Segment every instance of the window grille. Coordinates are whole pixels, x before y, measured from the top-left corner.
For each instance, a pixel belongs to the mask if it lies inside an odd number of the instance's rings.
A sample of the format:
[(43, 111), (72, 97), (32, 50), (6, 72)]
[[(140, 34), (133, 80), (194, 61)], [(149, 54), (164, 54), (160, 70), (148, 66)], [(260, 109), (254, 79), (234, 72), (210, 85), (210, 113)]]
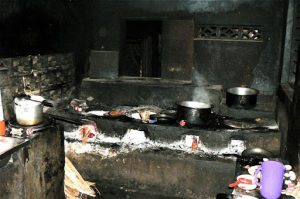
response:
[(201, 25), (198, 29), (197, 33), (196, 34), (196, 39), (203, 40), (224, 40), (243, 41), (263, 41), (263, 38), (262, 27), (258, 26), (229, 26), (209, 25)]

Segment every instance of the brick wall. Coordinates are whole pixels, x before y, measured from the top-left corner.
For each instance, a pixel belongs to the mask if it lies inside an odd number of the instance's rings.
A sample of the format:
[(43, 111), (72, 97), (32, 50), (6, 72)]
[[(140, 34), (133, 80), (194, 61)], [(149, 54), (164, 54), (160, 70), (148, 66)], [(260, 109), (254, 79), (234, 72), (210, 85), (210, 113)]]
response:
[(68, 99), (74, 90), (75, 80), (75, 70), (73, 60), (73, 53), (66, 53), (66, 54), (32, 55), (22, 57), (4, 58), (0, 58), (0, 88), (2, 92), (5, 119), (9, 119), (13, 113), (13, 96), (19, 93), (25, 93), (33, 95), (40, 95), (47, 99), (54, 100), (58, 102)]

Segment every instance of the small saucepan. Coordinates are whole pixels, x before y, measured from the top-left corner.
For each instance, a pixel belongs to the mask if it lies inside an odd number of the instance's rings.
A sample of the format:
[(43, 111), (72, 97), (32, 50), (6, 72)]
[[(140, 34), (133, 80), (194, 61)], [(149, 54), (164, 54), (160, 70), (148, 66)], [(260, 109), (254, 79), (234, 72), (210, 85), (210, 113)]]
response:
[(227, 89), (226, 96), (226, 102), (227, 106), (235, 108), (250, 109), (255, 107), (257, 102), (257, 96), (259, 92), (258, 90), (252, 88), (244, 87), (235, 87)]

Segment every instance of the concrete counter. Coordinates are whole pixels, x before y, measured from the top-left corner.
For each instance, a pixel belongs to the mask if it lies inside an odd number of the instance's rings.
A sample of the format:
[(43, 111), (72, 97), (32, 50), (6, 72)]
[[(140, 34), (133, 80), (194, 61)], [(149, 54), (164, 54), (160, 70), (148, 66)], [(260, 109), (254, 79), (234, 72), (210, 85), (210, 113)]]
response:
[[(16, 145), (3, 153), (2, 153), (1, 158), (8, 158), (8, 163), (4, 164), (0, 169), (1, 180), (0, 185), (1, 198), (13, 199), (16, 198), (35, 199), (46, 198), (64, 198), (64, 153), (63, 130), (61, 126), (57, 125), (54, 125), (38, 133), (32, 139), (16, 140), (13, 138), (1, 138), (6, 140), (15, 140)], [(0, 140), (0, 146), (1, 144), (1, 139)]]
[[(228, 192), (227, 185), (234, 180), (235, 170), (235, 158), (222, 156), (223, 150), (227, 148), (231, 140), (238, 138), (244, 140), (247, 148), (254, 147), (260, 147), (272, 151), (276, 156), (279, 152), (280, 140), (280, 133), (276, 130), (243, 130), (205, 129), (197, 127), (181, 127), (178, 125), (166, 125), (147, 124), (140, 122), (117, 119), (111, 119), (100, 117), (86, 117), (82, 115), (72, 113), (67, 110), (56, 111), (54, 114), (78, 121), (85, 119), (93, 120), (101, 131), (94, 138), (88, 139), (87, 143), (82, 143), (82, 138), (77, 125), (64, 124), (66, 128), (65, 135), (67, 155), (86, 180), (97, 182), (98, 188), (107, 192), (113, 199), (113, 196), (120, 198), (134, 198), (139, 194), (145, 193), (148, 197), (143, 198), (214, 198), (217, 193), (224, 192)], [(145, 135), (144, 140), (137, 143), (131, 143), (126, 140), (128, 133), (128, 129), (140, 130), (138, 137)], [(186, 135), (199, 137), (201, 141), (199, 148), (193, 151), (191, 145), (186, 145), (184, 137)]]

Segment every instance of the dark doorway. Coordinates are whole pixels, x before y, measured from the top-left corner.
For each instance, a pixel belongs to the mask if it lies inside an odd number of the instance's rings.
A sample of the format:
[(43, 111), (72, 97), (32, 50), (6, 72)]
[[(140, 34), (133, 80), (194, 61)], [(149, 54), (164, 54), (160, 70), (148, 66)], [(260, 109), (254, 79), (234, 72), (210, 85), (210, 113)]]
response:
[(127, 20), (126, 23), (126, 35), (125, 40), (121, 49), (120, 56), (120, 76), (150, 77), (161, 77), (161, 47), (160, 42), (162, 27), (162, 21), (139, 21)]

